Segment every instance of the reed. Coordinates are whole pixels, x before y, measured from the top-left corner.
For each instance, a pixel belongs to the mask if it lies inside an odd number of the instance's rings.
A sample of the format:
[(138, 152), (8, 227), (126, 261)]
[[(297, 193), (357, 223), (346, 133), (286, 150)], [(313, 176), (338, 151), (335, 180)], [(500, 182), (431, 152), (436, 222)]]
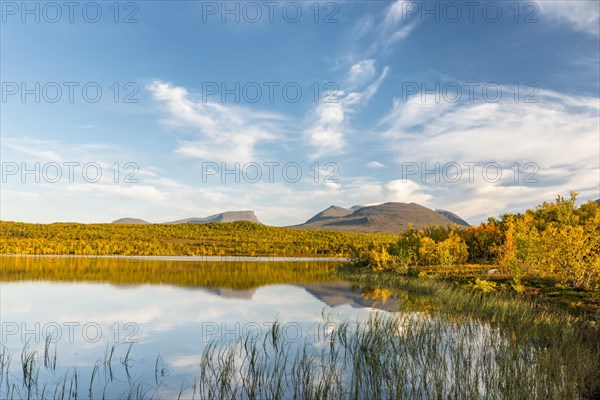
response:
[[(110, 387), (111, 379), (109, 373), (106, 391), (93, 387), (101, 369), (97, 363), (91, 375), (87, 398), (114, 397), (132, 399), (177, 397), (183, 399), (263, 399), (347, 399), (377, 398), (546, 399), (592, 399), (600, 393), (598, 367), (600, 360), (598, 349), (568, 329), (558, 329), (547, 333), (552, 340), (533, 340), (535, 335), (518, 335), (499, 326), (468, 319), (450, 321), (435, 314), (377, 314), (363, 322), (344, 321), (331, 330), (325, 319), (319, 340), (290, 344), (282, 334), (282, 326), (277, 321), (261, 338), (246, 336), (229, 343), (211, 342), (204, 349), (192, 384), (170, 381), (168, 374), (162, 374), (163, 362), (160, 356), (156, 358), (154, 382), (139, 378), (130, 380), (124, 392), (116, 393)], [(79, 371), (70, 368), (56, 384), (54, 391), (37, 385), (41, 369), (50, 369), (37, 361), (38, 355), (26, 345), (21, 354), (23, 374), (22, 387), (8, 383), (8, 355), (4, 349), (0, 356), (0, 367), (3, 378), (0, 393), (1, 398), (41, 398), (51, 392), (53, 399), (73, 399), (79, 397)], [(129, 370), (132, 351), (130, 347), (119, 368)], [(113, 351), (107, 351), (103, 362), (109, 366)], [(167, 392), (175, 385), (179, 388), (177, 392)]]

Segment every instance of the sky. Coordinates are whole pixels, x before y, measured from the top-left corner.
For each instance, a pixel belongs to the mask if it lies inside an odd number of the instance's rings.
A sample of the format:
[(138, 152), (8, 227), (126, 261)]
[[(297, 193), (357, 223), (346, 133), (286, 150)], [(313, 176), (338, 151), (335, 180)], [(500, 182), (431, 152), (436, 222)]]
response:
[(418, 203), (430, 208), (449, 210), (475, 224), (506, 212), (518, 212), (577, 190), (580, 201), (600, 198), (600, 3), (596, 1), (550, 1), (303, 1), (193, 1), (1, 2), (0, 61), (0, 155), (2, 164), (0, 214), (2, 220), (48, 223), (57, 221), (108, 222), (125, 216), (159, 222), (239, 210), (253, 210), (263, 224), (282, 226), (300, 223), (333, 204), (344, 207), (394, 202)]

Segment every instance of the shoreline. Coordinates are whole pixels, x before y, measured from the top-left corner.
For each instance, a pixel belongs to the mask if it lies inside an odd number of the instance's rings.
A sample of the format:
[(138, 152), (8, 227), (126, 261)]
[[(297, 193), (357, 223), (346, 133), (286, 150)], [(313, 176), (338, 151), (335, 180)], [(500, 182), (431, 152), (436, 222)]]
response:
[(350, 258), (320, 257), (286, 257), (264, 256), (145, 256), (113, 255), (66, 255), (44, 254), (0, 254), (0, 257), (8, 257), (37, 258), (50, 260), (55, 259), (66, 259), (70, 258), (83, 259), (105, 259), (128, 260), (165, 261), (202, 262), (307, 262), (311, 261), (316, 262), (349, 262)]

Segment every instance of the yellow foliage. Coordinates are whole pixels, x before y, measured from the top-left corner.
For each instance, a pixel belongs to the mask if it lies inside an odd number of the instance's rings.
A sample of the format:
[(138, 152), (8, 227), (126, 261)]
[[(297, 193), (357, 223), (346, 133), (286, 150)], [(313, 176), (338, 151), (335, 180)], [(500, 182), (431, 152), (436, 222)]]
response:
[(395, 257), (389, 254), (385, 246), (382, 245), (380, 251), (375, 250), (371, 250), (371, 256), (370, 256), (372, 268), (379, 271), (386, 270), (394, 269), (397, 265), (397, 261)]
[(422, 237), (420, 241), (419, 256), (421, 264), (426, 265), (432, 265), (437, 263), (436, 244), (434, 240), (428, 237)]

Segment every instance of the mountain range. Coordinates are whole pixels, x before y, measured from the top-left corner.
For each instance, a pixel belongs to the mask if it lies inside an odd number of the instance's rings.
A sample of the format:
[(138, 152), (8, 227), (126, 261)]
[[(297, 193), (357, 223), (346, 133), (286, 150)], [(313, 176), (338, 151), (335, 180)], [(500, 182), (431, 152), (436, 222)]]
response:
[[(361, 308), (370, 307), (387, 311), (397, 311), (400, 307), (400, 302), (395, 296), (391, 296), (384, 302), (378, 299), (371, 299), (362, 295), (360, 289), (347, 282), (335, 281), (330, 282), (316, 283), (298, 283), (292, 285), (303, 289), (315, 298), (332, 308), (346, 305), (355, 308)], [(241, 300), (252, 300), (258, 288), (254, 288), (242, 290), (223, 288), (194, 287), (186, 289), (193, 290), (201, 290), (223, 298)]]
[(292, 226), (289, 228), (304, 229), (349, 231), (358, 232), (374, 232), (397, 233), (407, 230), (411, 225), (416, 228), (438, 225), (456, 225), (470, 226), (467, 222), (454, 213), (443, 210), (433, 210), (415, 203), (407, 203), (389, 202), (384, 204), (369, 206), (355, 206), (351, 208), (345, 208), (333, 205), (317, 214), (302, 224)]
[[(418, 229), (436, 225), (454, 225), (469, 226), (470, 224), (453, 212), (439, 209), (433, 210), (415, 203), (388, 202), (383, 204), (370, 206), (361, 206), (357, 205), (347, 208), (333, 205), (315, 215), (302, 224), (294, 225), (288, 227), (295, 229), (324, 230), (331, 230), (357, 232), (399, 233), (412, 226)], [(179, 224), (183, 223), (202, 224), (214, 222), (224, 222), (247, 221), (255, 223), (260, 223), (253, 211), (229, 211), (205, 217), (198, 217), (166, 222), (161, 224)], [(150, 224), (150, 222), (134, 218), (123, 218), (111, 222), (115, 224)]]
[[(226, 222), (247, 221), (260, 224), (260, 222), (253, 211), (228, 211), (222, 213), (216, 214), (206, 217), (194, 217), (175, 221), (163, 222), (160, 224), (180, 224), (184, 223), (197, 224), (205, 224), (215, 222)], [(111, 222), (114, 224), (152, 224), (149, 222), (141, 219), (131, 218), (122, 218)]]

